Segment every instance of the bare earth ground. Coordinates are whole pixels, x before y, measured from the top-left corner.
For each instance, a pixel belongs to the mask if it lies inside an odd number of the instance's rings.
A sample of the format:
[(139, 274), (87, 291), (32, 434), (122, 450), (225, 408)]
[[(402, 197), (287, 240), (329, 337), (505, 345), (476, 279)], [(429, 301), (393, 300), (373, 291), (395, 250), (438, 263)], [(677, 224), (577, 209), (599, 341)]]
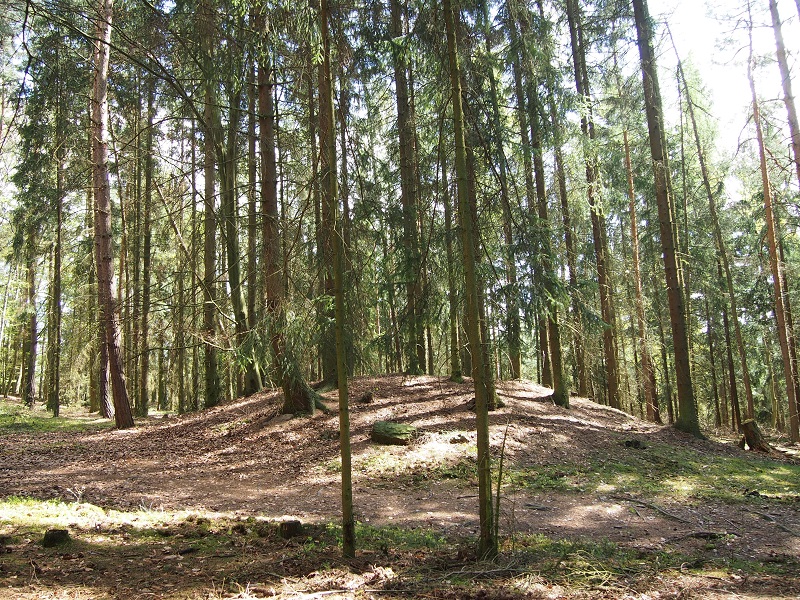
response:
[[(305, 418), (280, 417), (278, 393), (263, 393), (197, 414), (142, 420), (135, 429), (9, 435), (0, 440), (0, 497), (25, 496), (90, 504), (112, 510), (208, 511), (241, 520), (294, 518), (319, 526), (340, 520), (338, 416), (334, 413)], [(467, 456), (475, 456), (474, 414), (467, 409), (472, 386), (431, 377), (390, 376), (376, 379), (358, 378), (351, 381), (351, 423), (356, 517), (361, 523), (432, 529), (451, 539), (478, 535), (476, 488), (461, 478), (441, 478), (442, 464), (456, 466)], [(726, 533), (725, 541), (715, 545), (713, 552), (752, 561), (796, 564), (800, 556), (800, 502), (779, 503), (762, 496), (750, 503), (733, 505), (706, 499), (702, 503), (615, 493), (613, 487), (581, 492), (581, 471), (564, 473), (571, 491), (541, 491), (513, 485), (504, 490), (500, 535), (540, 533), (553, 538), (607, 540), (650, 552), (664, 548), (691, 553), (708, 545), (708, 534)], [(745, 455), (731, 443), (695, 440), (668, 427), (657, 426), (585, 399), (573, 398), (570, 410), (559, 408), (547, 400), (548, 390), (527, 382), (501, 383), (500, 392), (506, 406), (491, 414), (491, 438), (498, 455), (505, 442), (504, 462), (518, 468), (545, 469), (567, 463), (590, 465), (589, 457), (648, 451), (650, 444), (674, 444), (702, 455)], [(191, 565), (191, 557), (167, 550), (157, 556), (161, 585), (148, 582), (153, 569), (133, 551), (120, 572), (97, 573), (100, 569), (80, 556), (81, 569), (58, 570), (35, 566), (34, 541), (14, 549), (31, 555), (33, 578), (5, 571), (0, 554), (0, 598), (89, 598), (86, 586), (104, 584), (103, 598), (216, 598), (213, 570), (208, 564)], [(633, 598), (800, 598), (800, 581), (793, 577), (694, 576), (687, 574), (677, 580), (643, 582), (634, 590), (607, 589), (600, 585), (578, 597)], [(338, 549), (332, 548), (329, 559), (350, 575), (337, 585), (361, 589), (328, 597), (391, 597), (371, 586), (390, 576), (392, 561), (362, 554), (352, 563), (337, 562)], [(410, 447), (383, 447), (370, 443), (370, 428), (377, 419), (410, 423), (420, 428), (421, 436)], [(270, 553), (271, 568), (258, 562), (259, 546), (240, 549), (265, 571), (249, 573), (246, 563), (237, 567), (254, 581), (286, 581), (286, 577), (301, 575)], [(240, 591), (240, 597), (280, 596), (280, 588), (257, 586)], [(558, 587), (533, 588), (528, 597), (562, 597)], [(175, 591), (193, 576), (198, 580), (184, 595)], [(371, 390), (375, 401), (363, 405), (356, 400)], [(164, 569), (163, 556), (175, 556), (173, 569)], [(475, 598), (504, 596), (476, 590)], [(336, 407), (335, 393), (325, 395), (329, 406)], [(637, 440), (646, 447), (639, 449), (624, 445)], [(415, 561), (397, 554), (395, 561)]]

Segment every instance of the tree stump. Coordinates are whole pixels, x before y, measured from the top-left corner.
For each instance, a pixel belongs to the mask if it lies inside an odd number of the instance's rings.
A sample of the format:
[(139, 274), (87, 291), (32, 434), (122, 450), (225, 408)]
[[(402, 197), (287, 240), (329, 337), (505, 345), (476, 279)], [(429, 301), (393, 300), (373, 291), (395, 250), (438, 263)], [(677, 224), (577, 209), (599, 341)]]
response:
[(71, 539), (69, 533), (66, 529), (50, 529), (45, 532), (42, 542), (42, 545), (47, 548), (58, 546), (68, 543)]
[(417, 431), (415, 427), (409, 425), (384, 421), (379, 421), (373, 424), (371, 435), (372, 441), (379, 444), (388, 445), (408, 445), (416, 434)]
[(289, 520), (283, 521), (279, 524), (279, 534), (281, 538), (286, 539), (302, 535), (303, 531), (302, 523), (298, 520)]
[(752, 450), (768, 453), (772, 453), (772, 448), (764, 439), (755, 420), (751, 419), (742, 422), (741, 427), (747, 446)]

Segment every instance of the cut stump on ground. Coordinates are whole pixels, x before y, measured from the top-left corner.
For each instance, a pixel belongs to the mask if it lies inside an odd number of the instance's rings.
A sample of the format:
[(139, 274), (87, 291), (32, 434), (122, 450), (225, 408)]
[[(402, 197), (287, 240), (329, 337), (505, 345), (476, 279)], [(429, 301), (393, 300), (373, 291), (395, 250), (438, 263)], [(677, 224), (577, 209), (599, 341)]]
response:
[(741, 423), (741, 429), (747, 446), (752, 450), (768, 453), (772, 453), (772, 448), (763, 437), (755, 420), (750, 419)]
[(386, 421), (377, 421), (372, 425), (371, 437), (372, 441), (378, 444), (387, 445), (408, 445), (417, 433), (417, 429), (410, 425), (403, 424)]

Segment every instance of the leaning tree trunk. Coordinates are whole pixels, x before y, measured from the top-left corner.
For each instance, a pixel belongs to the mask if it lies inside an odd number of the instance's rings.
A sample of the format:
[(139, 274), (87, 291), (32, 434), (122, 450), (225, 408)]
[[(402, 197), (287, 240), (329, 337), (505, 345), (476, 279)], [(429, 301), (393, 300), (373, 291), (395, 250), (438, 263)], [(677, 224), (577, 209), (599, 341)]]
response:
[(99, 304), (102, 308), (104, 324), (104, 341), (107, 351), (112, 387), (115, 423), (118, 428), (128, 428), (134, 425), (122, 364), (119, 340), (120, 334), (113, 294), (113, 260), (110, 185), (109, 181), (107, 129), (108, 123), (108, 102), (107, 91), (113, 0), (100, 0), (99, 13), (96, 25), (96, 38), (94, 50), (94, 78), (92, 102), (92, 120), (93, 138), (92, 143), (93, 179), (95, 203), (94, 233)]
[(684, 305), (684, 296), (678, 271), (675, 228), (669, 187), (667, 158), (664, 145), (663, 115), (652, 43), (651, 23), (647, 8), (646, 0), (633, 0), (644, 90), (645, 105), (654, 175), (660, 228), (661, 245), (663, 256), (672, 331), (678, 398), (678, 417), (675, 424), (676, 428), (701, 438), (696, 402), (692, 386), (688, 338)]
[(480, 536), (479, 556), (489, 558), (496, 556), (498, 549), (493, 524), (493, 511), (488, 412), (488, 393), (484, 379), (484, 348), (481, 342), (478, 302), (478, 281), (476, 271), (475, 245), (473, 238), (474, 226), (472, 212), (469, 205), (467, 163), (461, 88), (461, 76), (458, 58), (454, 15), (450, 0), (443, 0), (449, 63), (449, 71), (453, 102), (453, 119), (455, 143), (455, 159), (463, 255), (467, 320), (467, 330), (472, 357), (472, 373), (476, 398), (476, 414)]

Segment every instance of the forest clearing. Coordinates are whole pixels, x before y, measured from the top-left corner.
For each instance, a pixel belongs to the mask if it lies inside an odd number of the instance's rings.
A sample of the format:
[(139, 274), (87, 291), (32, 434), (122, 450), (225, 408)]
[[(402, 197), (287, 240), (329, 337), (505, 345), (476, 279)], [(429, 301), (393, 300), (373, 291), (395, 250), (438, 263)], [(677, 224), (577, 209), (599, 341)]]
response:
[[(500, 556), (491, 563), (476, 560), (477, 514), (474, 414), (468, 407), (473, 386), (433, 377), (395, 376), (351, 380), (351, 429), (357, 546), (355, 559), (341, 558), (338, 414), (318, 412), (312, 418), (281, 415), (280, 393), (264, 392), (191, 415), (153, 415), (132, 429), (112, 429), (108, 420), (78, 414), (55, 420), (6, 400), (0, 415), (0, 598), (40, 599), (401, 598), (796, 598), (800, 593), (800, 459), (785, 448), (768, 455), (740, 449), (733, 437), (703, 440), (573, 396), (569, 410), (552, 404), (548, 389), (523, 381), (500, 383), (497, 393), (506, 405), (490, 414), (490, 436), (495, 466), (503, 455), (499, 525)], [(370, 426), (381, 419), (412, 425), (419, 431), (409, 446), (381, 446), (370, 442)], [(66, 528), (72, 541), (63, 546), (42, 547), (44, 531)], [(304, 529), (298, 537), (281, 538), (278, 522), (299, 519)], [(358, 402), (371, 391), (371, 403)]]

